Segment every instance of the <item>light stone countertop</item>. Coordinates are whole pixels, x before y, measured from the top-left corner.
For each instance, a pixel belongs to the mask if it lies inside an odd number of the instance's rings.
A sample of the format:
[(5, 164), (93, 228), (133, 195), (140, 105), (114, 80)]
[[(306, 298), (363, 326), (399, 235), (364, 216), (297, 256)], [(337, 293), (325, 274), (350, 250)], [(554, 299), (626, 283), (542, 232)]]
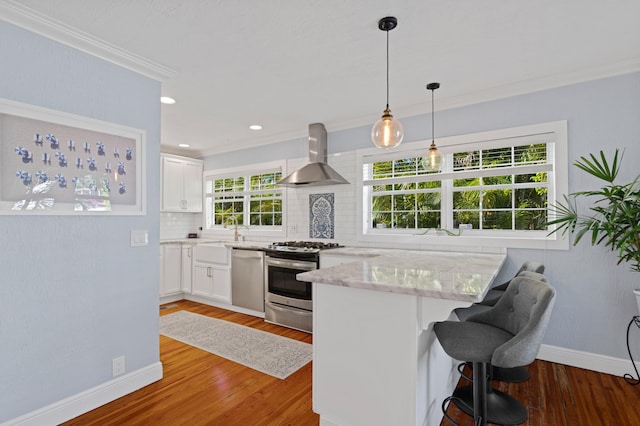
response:
[(402, 249), (394, 249), (371, 247), (339, 247), (321, 251), (320, 255), (326, 255), (362, 257), (368, 257), (392, 254), (399, 254), (411, 252), (420, 252), (420, 250)]
[(159, 244), (176, 244), (180, 243), (191, 244), (196, 245), (196, 244), (216, 242), (220, 242), (220, 240), (203, 238), (175, 238), (171, 239), (161, 239)]
[(500, 270), (506, 258), (506, 254), (491, 254), (460, 252), (421, 251), (404, 250), (400, 253), (392, 253), (371, 257), (363, 258), (363, 260), (297, 274), (297, 278), (302, 281), (319, 283), (436, 298), (456, 300), (475, 303), (481, 301)]
[(251, 250), (262, 250), (272, 243), (271, 242), (259, 241), (224, 241), (225, 246), (233, 248), (237, 248)]
[(212, 243), (223, 244), (227, 247), (236, 248), (242, 248), (252, 250), (261, 250), (267, 247), (271, 242), (255, 241), (240, 241), (224, 240), (208, 238), (185, 238), (181, 239), (164, 239), (160, 240), (160, 244), (189, 244), (193, 245), (202, 244), (208, 244)]

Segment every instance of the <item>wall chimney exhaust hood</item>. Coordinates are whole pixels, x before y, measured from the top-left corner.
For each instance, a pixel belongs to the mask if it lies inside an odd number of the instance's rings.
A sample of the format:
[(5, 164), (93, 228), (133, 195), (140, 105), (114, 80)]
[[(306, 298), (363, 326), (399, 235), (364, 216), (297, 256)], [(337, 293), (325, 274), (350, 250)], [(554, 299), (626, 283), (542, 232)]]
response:
[(327, 164), (327, 133), (323, 123), (314, 123), (309, 125), (309, 161), (310, 163), (277, 182), (277, 184), (290, 187), (314, 186), (340, 184), (348, 184), (349, 182)]

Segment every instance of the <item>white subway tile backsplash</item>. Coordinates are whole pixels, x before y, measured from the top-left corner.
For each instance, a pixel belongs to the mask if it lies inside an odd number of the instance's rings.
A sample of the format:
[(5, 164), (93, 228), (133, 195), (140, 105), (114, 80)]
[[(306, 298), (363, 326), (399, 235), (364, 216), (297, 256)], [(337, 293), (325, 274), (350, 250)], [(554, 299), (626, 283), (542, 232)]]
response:
[(199, 236), (201, 232), (199, 229), (202, 223), (202, 214), (198, 213), (175, 213), (161, 212), (160, 217), (160, 239), (168, 239), (187, 238), (189, 233), (197, 233)]

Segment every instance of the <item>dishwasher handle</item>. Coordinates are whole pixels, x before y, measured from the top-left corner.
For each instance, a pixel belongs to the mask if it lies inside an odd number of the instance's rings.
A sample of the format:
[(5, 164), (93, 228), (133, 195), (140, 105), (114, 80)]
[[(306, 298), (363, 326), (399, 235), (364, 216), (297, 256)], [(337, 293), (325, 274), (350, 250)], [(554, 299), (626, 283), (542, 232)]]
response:
[(232, 257), (241, 258), (263, 258), (265, 253), (261, 250), (247, 249), (240, 249), (234, 248), (232, 251)]

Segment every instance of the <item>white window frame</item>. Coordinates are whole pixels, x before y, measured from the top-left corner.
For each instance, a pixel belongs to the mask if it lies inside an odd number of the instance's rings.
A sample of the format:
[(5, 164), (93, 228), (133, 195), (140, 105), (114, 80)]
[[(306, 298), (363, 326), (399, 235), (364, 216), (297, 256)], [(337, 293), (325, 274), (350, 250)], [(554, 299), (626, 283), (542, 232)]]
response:
[[(267, 173), (275, 169), (281, 169), (282, 176), (286, 176), (286, 161), (277, 161), (223, 169), (204, 171), (203, 176), (203, 203), (206, 203), (207, 194), (206, 191), (206, 185), (207, 181), (223, 178), (242, 176), (248, 176)], [(250, 236), (255, 237), (271, 237), (276, 238), (286, 236), (286, 215), (287, 208), (285, 188), (279, 188), (282, 192), (282, 224), (279, 226), (268, 227), (260, 226), (252, 226), (248, 224), (239, 226), (239, 233), (246, 237)], [(206, 229), (207, 213), (206, 204), (203, 209), (202, 218), (202, 223), (203, 229), (202, 236), (205, 238), (222, 238), (227, 239), (234, 226), (228, 225), (225, 229), (221, 224), (210, 229)], [(249, 212), (245, 209), (244, 213), (245, 215)]]
[[(559, 233), (549, 235), (547, 231), (490, 230), (463, 230), (460, 236), (450, 236), (443, 232), (430, 231), (423, 235), (419, 235), (421, 231), (414, 229), (405, 229), (383, 230), (371, 229), (368, 222), (371, 216), (365, 182), (363, 178), (365, 168), (373, 161), (383, 161), (425, 155), (431, 140), (404, 143), (391, 151), (381, 151), (376, 148), (369, 148), (357, 151), (357, 186), (361, 192), (357, 199), (357, 240), (362, 243), (419, 245), (422, 248), (436, 249), (443, 245), (460, 246), (553, 249), (569, 249), (569, 241)], [(549, 176), (548, 189), (549, 205), (555, 204), (563, 195), (568, 193), (568, 166), (567, 121), (559, 121), (442, 138), (436, 140), (437, 147), (445, 157), (445, 168), (442, 176), (451, 170), (451, 158), (453, 151), (487, 149), (514, 145), (513, 139), (521, 139), (522, 141), (543, 139), (548, 142)], [(448, 198), (452, 196), (451, 180), (443, 180), (442, 187), (441, 212), (443, 220), (443, 228), (451, 230), (453, 216)]]

